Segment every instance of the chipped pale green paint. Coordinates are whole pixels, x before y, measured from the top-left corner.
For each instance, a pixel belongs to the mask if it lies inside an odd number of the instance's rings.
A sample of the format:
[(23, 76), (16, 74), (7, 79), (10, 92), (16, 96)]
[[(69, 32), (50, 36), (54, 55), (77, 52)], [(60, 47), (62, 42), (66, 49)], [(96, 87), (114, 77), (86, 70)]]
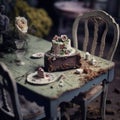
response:
[[(38, 66), (44, 66), (44, 60), (43, 58), (39, 59), (31, 59), (30, 56), (35, 53), (38, 52), (45, 52), (49, 50), (50, 50), (51, 46), (51, 42), (46, 41), (46, 40), (29, 35), (28, 38), (28, 50), (26, 55), (25, 53), (25, 56), (23, 60), (25, 63), (25, 65), (23, 66), (17, 66), (14, 61), (15, 59), (15, 55), (13, 54), (6, 54), (5, 53), (4, 58), (0, 58), (0, 61), (4, 62), (8, 67), (12, 73), (15, 79), (26, 74), (26, 73), (30, 73), (35, 71)], [(25, 82), (26, 77), (21, 78), (21, 80), (16, 80), (18, 84), (19, 84), (26, 87), (31, 90), (46, 97), (51, 98), (56, 98), (64, 93), (64, 92), (69, 91), (73, 89), (79, 88), (79, 87), (84, 85), (85, 83), (85, 78), (84, 80), (85, 74), (80, 75), (74, 74), (75, 70), (76, 69), (71, 69), (73, 70), (69, 70), (60, 72), (55, 72), (53, 73), (57, 75), (64, 74), (65, 77), (62, 78), (64, 82), (64, 86), (62, 87), (59, 86), (59, 81), (54, 82), (47, 85), (32, 85), (28, 83), (26, 85)], [(95, 71), (99, 71), (99, 69), (101, 69), (105, 70), (109, 69), (114, 66), (114, 63), (110, 61), (108, 61), (104, 59), (97, 57), (94, 56), (94, 57), (97, 61), (98, 64), (97, 65), (98, 67), (91, 66), (91, 69)], [(81, 56), (83, 57), (85, 53), (81, 51), (80, 52)], [(53, 88), (50, 87), (53, 86)]]

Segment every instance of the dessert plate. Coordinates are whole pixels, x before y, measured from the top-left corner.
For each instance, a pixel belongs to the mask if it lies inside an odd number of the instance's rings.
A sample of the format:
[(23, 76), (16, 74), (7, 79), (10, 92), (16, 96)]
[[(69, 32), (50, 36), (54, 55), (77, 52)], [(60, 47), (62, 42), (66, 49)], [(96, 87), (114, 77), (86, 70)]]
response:
[(45, 78), (39, 78), (37, 75), (37, 71), (33, 73), (32, 73), (27, 76), (27, 82), (34, 84), (39, 84), (37, 85), (42, 84), (40, 85), (44, 84), (48, 84), (53, 82), (57, 80), (58, 80), (56, 76), (54, 74), (50, 73), (45, 73)]
[(44, 57), (44, 53), (40, 52), (36, 53), (31, 55), (33, 56), (30, 57), (35, 58), (40, 58)]

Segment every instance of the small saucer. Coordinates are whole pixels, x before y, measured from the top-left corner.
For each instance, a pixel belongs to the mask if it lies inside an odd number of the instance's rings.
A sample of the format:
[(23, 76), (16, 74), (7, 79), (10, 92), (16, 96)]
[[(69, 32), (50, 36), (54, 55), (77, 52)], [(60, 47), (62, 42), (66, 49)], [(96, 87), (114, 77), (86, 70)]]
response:
[(46, 77), (45, 75), (45, 78), (39, 78), (37, 75), (37, 71), (33, 73), (32, 73), (27, 76), (27, 82), (32, 83), (30, 84), (35, 84), (39, 85), (52, 83), (53, 82), (59, 79), (56, 78), (58, 77), (54, 75), (56, 74), (50, 73), (45, 73)]
[(35, 58), (40, 58), (44, 57), (44, 53), (40, 52), (36, 53), (31, 55), (33, 56), (30, 57)]

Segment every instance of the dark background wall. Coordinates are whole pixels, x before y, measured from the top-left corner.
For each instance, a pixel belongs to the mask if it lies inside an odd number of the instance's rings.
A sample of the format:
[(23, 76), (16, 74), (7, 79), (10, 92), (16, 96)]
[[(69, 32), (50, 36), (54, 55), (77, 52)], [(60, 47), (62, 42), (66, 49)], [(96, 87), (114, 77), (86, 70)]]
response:
[[(99, 4), (99, 6), (103, 6), (102, 5), (103, 3), (105, 7), (104, 10), (106, 11), (118, 20), (120, 16), (120, 0), (104, 0), (104, 2), (99, 2), (102, 0), (77, 0), (79, 1), (83, 1), (87, 3), (88, 1), (91, 5), (92, 3), (92, 6), (95, 6)], [(55, 10), (54, 5), (55, 1), (56, 2), (61, 0), (27, 0), (30, 5), (32, 6), (46, 9), (49, 15), (53, 20), (55, 23), (56, 24), (57, 24), (58, 18), (58, 17)], [(70, 0), (72, 1), (74, 1), (74, 0)], [(102, 7), (100, 8), (103, 9)], [(66, 0), (62, 0), (64, 1)], [(67, 0), (69, 1), (71, 1), (69, 0)]]

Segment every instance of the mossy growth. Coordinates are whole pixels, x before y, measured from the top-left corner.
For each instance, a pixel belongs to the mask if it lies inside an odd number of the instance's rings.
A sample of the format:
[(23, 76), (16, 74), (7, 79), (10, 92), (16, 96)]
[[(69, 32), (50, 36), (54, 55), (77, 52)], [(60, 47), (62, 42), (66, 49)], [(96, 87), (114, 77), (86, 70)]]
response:
[(50, 31), (52, 26), (52, 20), (47, 13), (46, 10), (45, 10), (41, 8), (34, 8), (28, 5), (28, 3), (24, 0), (18, 0), (16, 1), (15, 10), (15, 16), (22, 16), (26, 17), (28, 21), (28, 25), (29, 29), (28, 33), (32, 34), (39, 37), (43, 37), (49, 34)]

